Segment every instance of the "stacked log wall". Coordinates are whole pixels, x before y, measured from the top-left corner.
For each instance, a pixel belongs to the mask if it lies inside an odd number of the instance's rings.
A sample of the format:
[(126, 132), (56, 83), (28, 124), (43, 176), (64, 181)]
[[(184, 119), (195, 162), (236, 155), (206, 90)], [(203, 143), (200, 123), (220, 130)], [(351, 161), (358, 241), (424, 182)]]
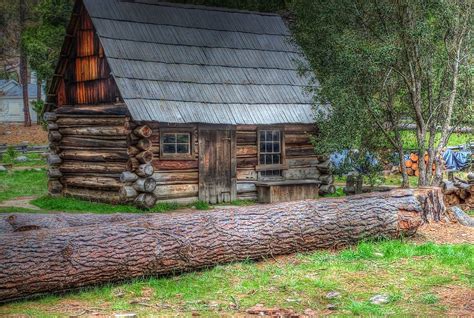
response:
[[(120, 174), (127, 169), (128, 156), (127, 151), (128, 136), (133, 126), (126, 115), (117, 113), (116, 115), (98, 113), (99, 108), (95, 105), (92, 112), (90, 107), (62, 107), (55, 113), (46, 113), (48, 125), (51, 153), (48, 159), (49, 193), (53, 195), (64, 195), (94, 201), (114, 203), (124, 202), (119, 195), (123, 185), (120, 179)], [(110, 112), (111, 108), (124, 108), (116, 106), (101, 106), (101, 108)]]

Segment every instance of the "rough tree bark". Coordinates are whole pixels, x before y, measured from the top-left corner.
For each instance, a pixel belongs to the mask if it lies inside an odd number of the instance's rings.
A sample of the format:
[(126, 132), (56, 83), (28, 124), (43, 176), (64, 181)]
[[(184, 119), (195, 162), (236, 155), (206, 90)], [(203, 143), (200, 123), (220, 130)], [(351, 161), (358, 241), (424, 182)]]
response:
[(83, 214), (56, 213), (46, 214), (8, 213), (0, 215), (0, 235), (17, 232), (22, 232), (40, 230), (56, 229), (104, 224), (128, 221), (142, 219), (140, 220), (145, 220), (151, 216), (155, 217), (166, 216), (165, 214), (144, 214), (128, 213), (100, 214), (93, 214), (89, 213)]
[(417, 190), (397, 190), (385, 193), (375, 193), (336, 199), (311, 200), (262, 206), (255, 206), (195, 213), (182, 213), (165, 216), (151, 216), (146, 219), (94, 225), (6, 234), (0, 236), (0, 303), (51, 292), (60, 292), (94, 284), (117, 281), (150, 275), (169, 274), (197, 269), (219, 264), (250, 259), (258, 259), (301, 251), (343, 246), (371, 237), (395, 237), (414, 234), (419, 226), (428, 219), (440, 220), (445, 210), (440, 189), (421, 189)]

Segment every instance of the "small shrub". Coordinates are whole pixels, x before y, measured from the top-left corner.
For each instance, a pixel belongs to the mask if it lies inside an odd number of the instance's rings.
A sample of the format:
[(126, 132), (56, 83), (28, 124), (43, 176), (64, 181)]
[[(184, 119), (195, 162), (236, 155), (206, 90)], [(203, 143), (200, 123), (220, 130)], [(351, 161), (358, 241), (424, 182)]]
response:
[(439, 300), (439, 299), (436, 295), (432, 294), (425, 294), (424, 296), (423, 294), (421, 301), (425, 304), (434, 304), (438, 302)]
[(8, 146), (5, 153), (3, 154), (2, 158), (2, 162), (5, 163), (9, 164), (13, 163), (15, 159), (18, 155), (18, 152), (12, 145)]
[(255, 200), (239, 200), (241, 199), (237, 200), (231, 201), (231, 205), (240, 206), (249, 206), (257, 204)]
[(194, 207), (198, 210), (208, 210), (210, 207), (208, 203), (204, 201), (199, 200), (194, 203)]

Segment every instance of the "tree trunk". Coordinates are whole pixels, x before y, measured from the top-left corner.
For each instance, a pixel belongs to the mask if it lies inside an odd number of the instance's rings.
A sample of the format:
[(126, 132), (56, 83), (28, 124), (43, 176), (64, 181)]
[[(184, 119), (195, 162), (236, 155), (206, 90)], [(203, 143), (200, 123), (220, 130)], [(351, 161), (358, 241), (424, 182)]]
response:
[(146, 219), (115, 223), (105, 222), (95, 225), (1, 235), (0, 259), (0, 301), (8, 301), (51, 292), (59, 292), (96, 284), (152, 275), (161, 275), (199, 269), (214, 265), (251, 259), (259, 259), (302, 251), (308, 251), (320, 248), (333, 248), (355, 243), (363, 239), (381, 237), (395, 237), (413, 235), (421, 224), (429, 219), (440, 220), (445, 211), (440, 189), (421, 189), (417, 190), (396, 190), (384, 193), (373, 193), (345, 198), (301, 201), (262, 206), (253, 206), (202, 212), (170, 214), (165, 216), (151, 215)]
[[(42, 81), (38, 76), (37, 83), (37, 92), (36, 101), (38, 102), (42, 101)], [(37, 113), (37, 124), (40, 125), (41, 123), (41, 113)]]
[[(88, 214), (58, 213), (44, 214), (14, 213), (0, 214), (0, 235), (16, 232), (20, 232), (40, 230), (68, 228), (73, 227), (106, 224), (119, 222), (136, 220), (141, 219), (145, 220), (153, 214), (138, 214), (134, 213), (126, 214), (122, 213), (106, 214)], [(167, 216), (163, 214), (159, 214), (158, 215)]]
[(409, 181), (407, 169), (407, 166), (405, 165), (403, 148), (401, 146), (396, 150), (398, 150), (398, 154), (400, 161), (400, 165), (402, 177), (402, 182), (401, 187), (404, 188), (408, 188), (409, 186)]
[(26, 18), (26, 9), (27, 11), (25, 0), (20, 0), (20, 10), (19, 14), (20, 18), (20, 75), (20, 81), (22, 86), (23, 102), (24, 122), (24, 126), (27, 127), (31, 126), (31, 117), (29, 108), (28, 85), (28, 65), (27, 54), (21, 39), (22, 34), (25, 28)]

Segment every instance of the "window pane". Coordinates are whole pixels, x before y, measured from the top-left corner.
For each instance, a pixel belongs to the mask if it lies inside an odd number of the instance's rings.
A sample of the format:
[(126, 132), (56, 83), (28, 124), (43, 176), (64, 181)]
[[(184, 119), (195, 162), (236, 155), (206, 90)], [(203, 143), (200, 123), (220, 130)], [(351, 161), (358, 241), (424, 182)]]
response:
[(260, 152), (265, 152), (266, 150), (266, 143), (264, 142), (260, 142)]
[(280, 155), (272, 155), (273, 159), (273, 164), (280, 164)]
[(265, 155), (261, 154), (259, 159), (259, 163), (261, 164), (265, 164)]
[(273, 141), (280, 141), (280, 132), (278, 130), (274, 130), (273, 132), (272, 130), (273, 137)]
[(270, 153), (273, 152), (273, 146), (271, 142), (267, 142), (266, 147), (266, 152)]
[(266, 162), (264, 163), (269, 164), (273, 164), (272, 155), (265, 155), (265, 160)]
[(174, 144), (164, 144), (163, 147), (163, 153), (176, 153), (176, 145)]
[(164, 134), (163, 137), (163, 143), (175, 143), (176, 141), (176, 134)]
[(189, 153), (189, 145), (187, 144), (177, 144), (177, 153)]
[(265, 131), (260, 131), (260, 141), (263, 142), (265, 141)]
[(273, 144), (273, 152), (276, 153), (280, 153), (280, 144), (276, 142), (274, 143)]
[(180, 143), (189, 143), (189, 134), (187, 133), (185, 134), (177, 134), (177, 142)]
[(266, 132), (266, 140), (268, 141), (272, 141), (272, 132), (273, 131), (269, 130), (267, 131)]

